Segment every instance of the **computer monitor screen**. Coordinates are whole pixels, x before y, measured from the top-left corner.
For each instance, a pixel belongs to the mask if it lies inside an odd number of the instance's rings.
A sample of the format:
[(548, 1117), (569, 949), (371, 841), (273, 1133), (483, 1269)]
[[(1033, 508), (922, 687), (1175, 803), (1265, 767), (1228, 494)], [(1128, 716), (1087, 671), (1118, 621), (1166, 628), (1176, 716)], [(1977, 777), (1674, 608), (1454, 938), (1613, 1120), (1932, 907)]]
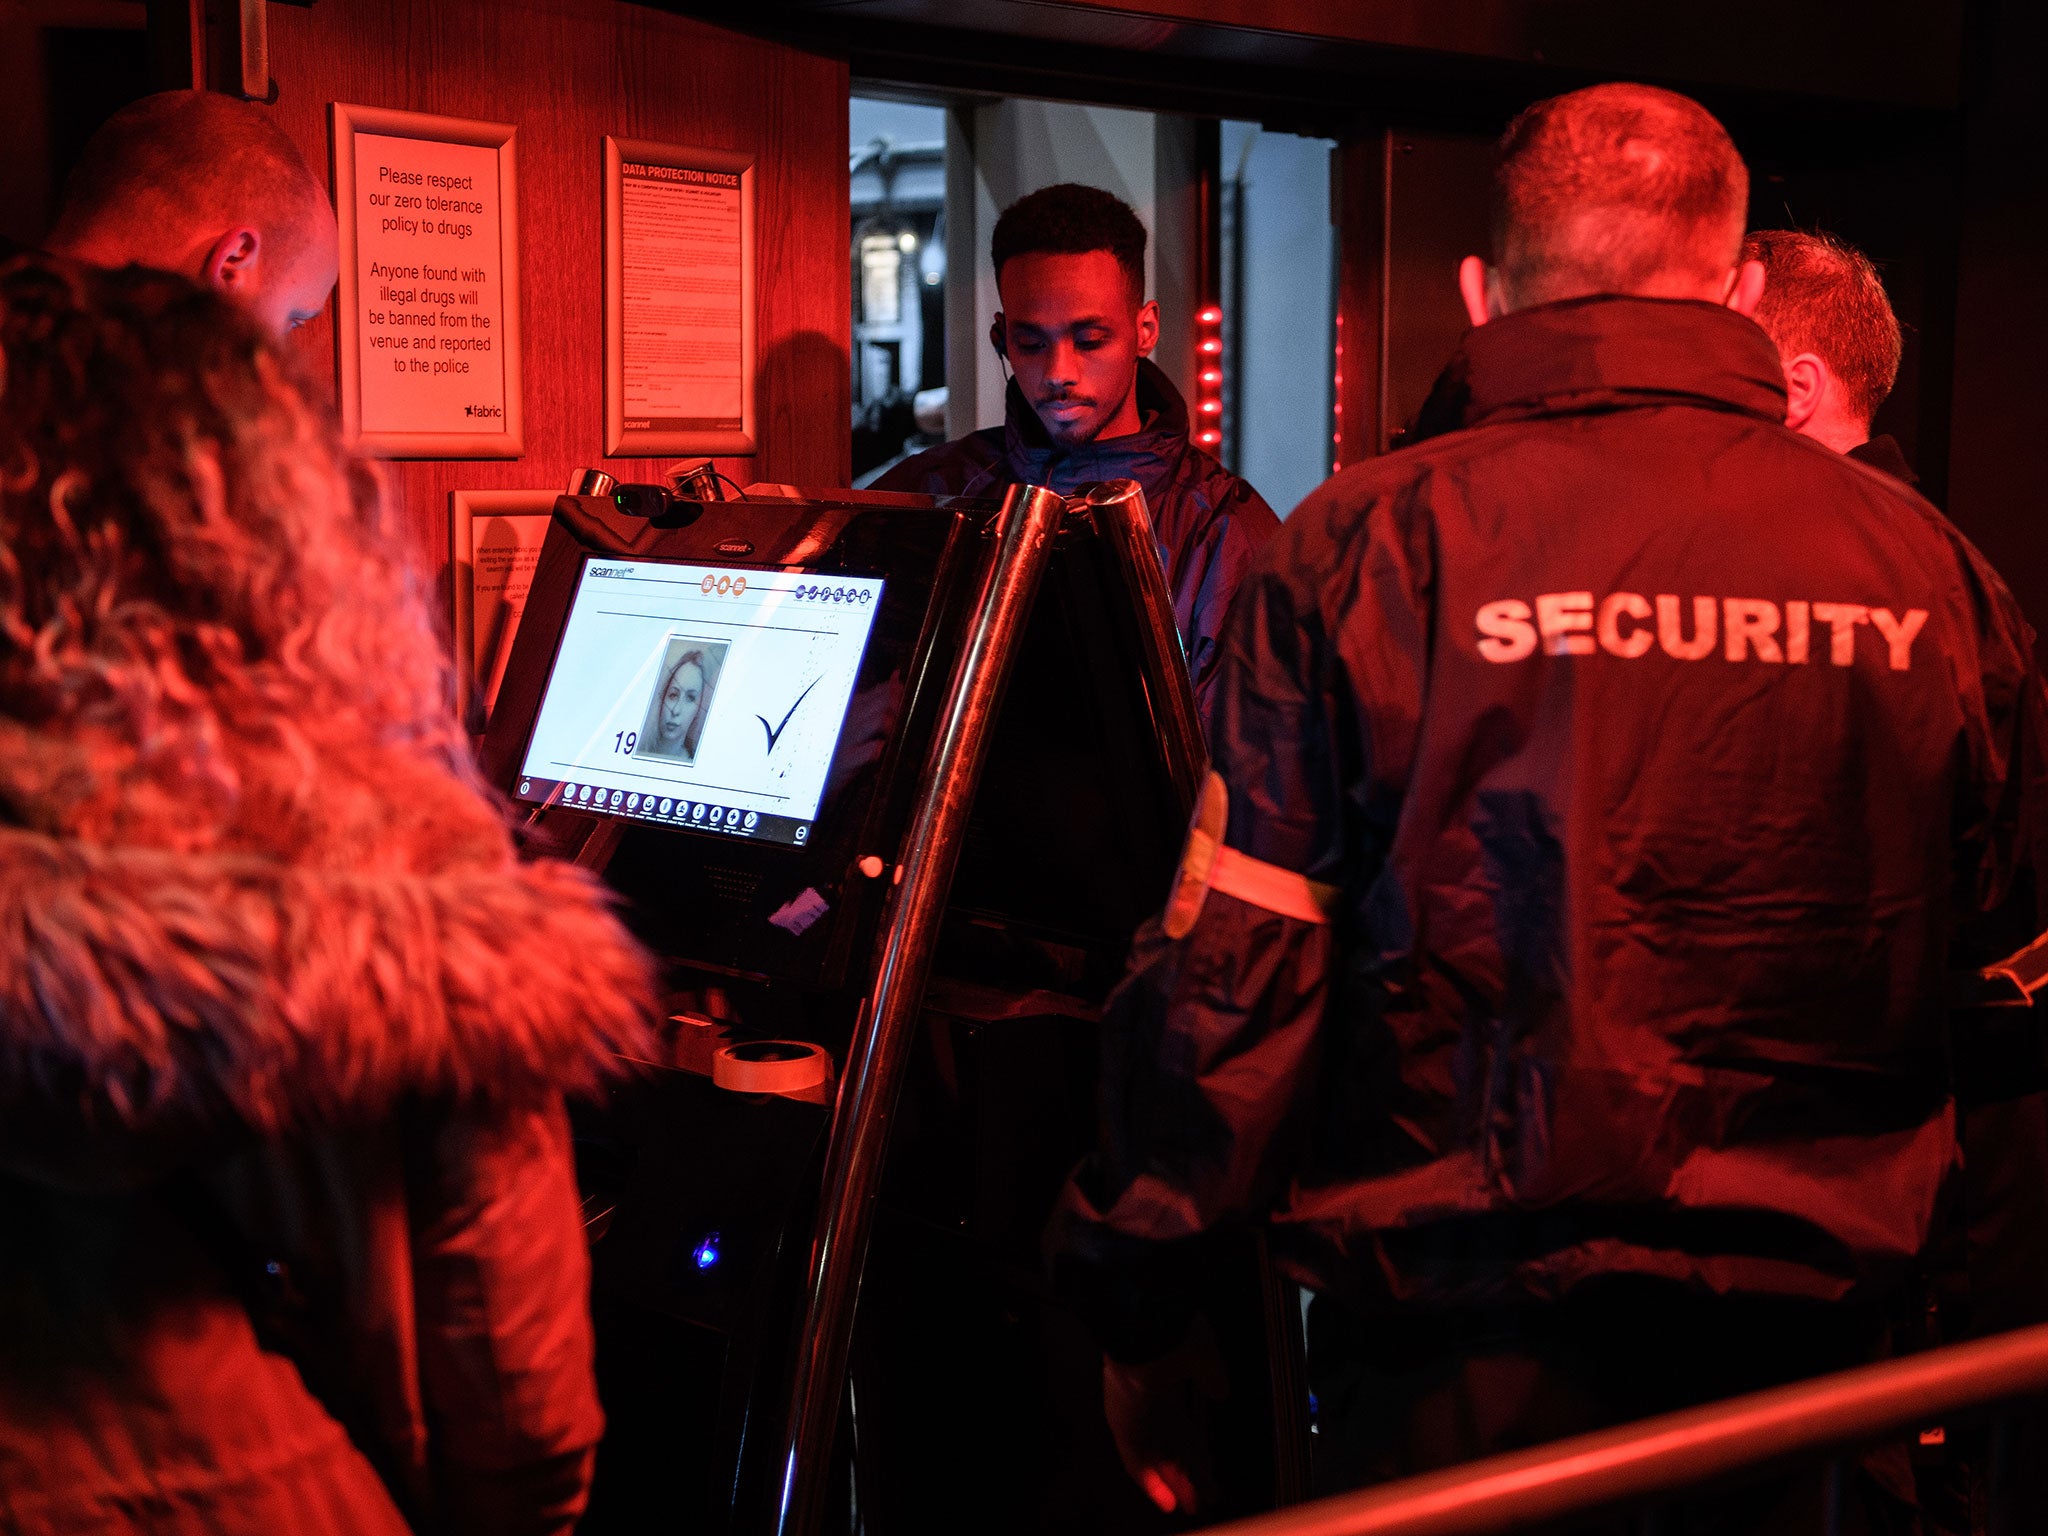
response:
[(884, 585), (882, 578), (594, 556), (585, 559), (516, 786), (518, 799), (734, 837), (802, 845), (811, 834)]

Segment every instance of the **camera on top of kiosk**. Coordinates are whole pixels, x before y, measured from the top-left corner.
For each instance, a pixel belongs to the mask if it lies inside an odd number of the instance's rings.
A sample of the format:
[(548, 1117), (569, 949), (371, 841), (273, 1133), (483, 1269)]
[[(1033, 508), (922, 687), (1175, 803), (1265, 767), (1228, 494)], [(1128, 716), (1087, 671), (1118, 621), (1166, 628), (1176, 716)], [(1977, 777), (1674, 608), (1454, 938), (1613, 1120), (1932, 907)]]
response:
[(569, 495), (607, 496), (616, 510), (626, 516), (675, 527), (696, 517), (703, 503), (726, 500), (726, 482), (710, 459), (685, 460), (670, 468), (662, 484), (618, 483), (606, 472), (584, 469), (572, 476)]

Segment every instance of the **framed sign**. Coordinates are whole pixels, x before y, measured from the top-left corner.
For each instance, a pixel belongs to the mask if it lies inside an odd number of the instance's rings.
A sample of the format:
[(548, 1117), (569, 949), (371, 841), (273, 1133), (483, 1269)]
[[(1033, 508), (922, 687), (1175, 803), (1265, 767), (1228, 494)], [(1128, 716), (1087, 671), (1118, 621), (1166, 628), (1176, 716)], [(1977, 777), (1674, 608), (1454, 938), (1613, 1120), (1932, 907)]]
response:
[(344, 429), (359, 451), (387, 458), (512, 458), (523, 452), (515, 128), (510, 126), (333, 103), (330, 108), (333, 173), (341, 252), (337, 334), (340, 405)]
[(748, 154), (683, 148), (605, 137), (605, 453), (609, 456), (679, 454), (751, 455), (756, 451), (755, 382), (754, 161)]
[(557, 497), (552, 491), (455, 491), (450, 498), (452, 600), (458, 713), (471, 733), (481, 733), (496, 699)]

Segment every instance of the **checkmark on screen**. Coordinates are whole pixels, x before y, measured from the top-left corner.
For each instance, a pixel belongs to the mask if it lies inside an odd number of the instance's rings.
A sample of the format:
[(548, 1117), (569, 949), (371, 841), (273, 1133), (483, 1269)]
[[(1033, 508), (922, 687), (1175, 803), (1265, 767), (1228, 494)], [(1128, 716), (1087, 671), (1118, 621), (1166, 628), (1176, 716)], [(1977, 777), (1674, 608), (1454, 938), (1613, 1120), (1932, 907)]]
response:
[(822, 675), (804, 688), (778, 725), (770, 726), (764, 716), (757, 715), (757, 719), (763, 725), (767, 740), (767, 752), (772, 754), (778, 740), (797, 709), (808, 695), (822, 679)]

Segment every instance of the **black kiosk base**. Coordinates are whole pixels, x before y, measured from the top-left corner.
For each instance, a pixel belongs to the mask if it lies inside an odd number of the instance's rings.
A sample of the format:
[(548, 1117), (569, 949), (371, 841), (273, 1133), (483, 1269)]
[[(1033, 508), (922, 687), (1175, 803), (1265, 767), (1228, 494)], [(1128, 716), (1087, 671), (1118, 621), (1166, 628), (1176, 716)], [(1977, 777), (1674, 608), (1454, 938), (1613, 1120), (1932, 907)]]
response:
[[(607, 1434), (585, 1531), (1148, 1531), (1167, 1525), (1122, 1474), (1100, 1413), (1098, 1355), (1041, 1281), (1038, 1239), (1064, 1177), (1092, 1141), (1100, 1011), (1135, 928), (1163, 900), (1201, 772), (1201, 738), (1141, 494), (1123, 482), (1072, 500), (1024, 487), (1000, 504), (844, 493), (811, 499), (681, 500), (648, 486), (558, 502), (485, 743), (485, 770), (523, 809), (529, 841), (600, 872), (668, 971), (672, 1017), (660, 1052), (577, 1124)], [(1301, 1493), (1305, 1408), (1287, 1294), (1249, 1247), (1215, 1265), (1211, 1317), (1233, 1371), (1216, 1438), (1225, 1517), (1265, 1509)]]

